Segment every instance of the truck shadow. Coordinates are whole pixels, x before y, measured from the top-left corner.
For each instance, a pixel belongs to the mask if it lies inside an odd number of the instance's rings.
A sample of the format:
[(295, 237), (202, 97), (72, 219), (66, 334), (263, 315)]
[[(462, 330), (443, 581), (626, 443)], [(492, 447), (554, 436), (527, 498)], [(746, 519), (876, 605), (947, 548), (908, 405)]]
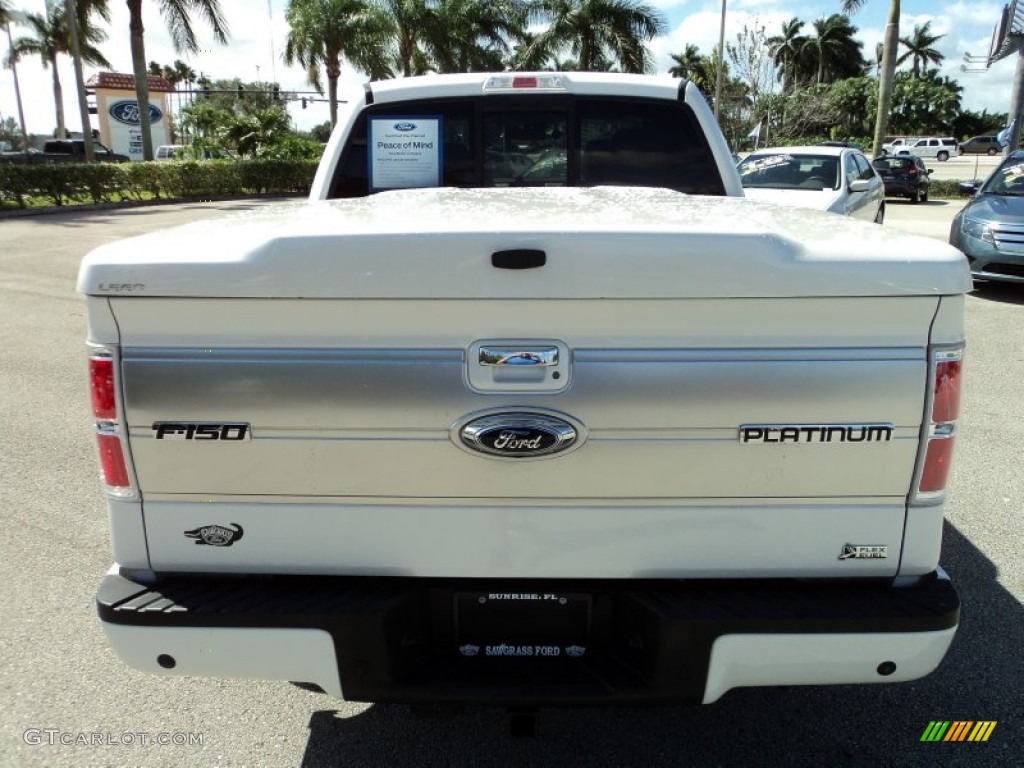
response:
[(976, 281), (971, 296), (992, 302), (1024, 305), (1024, 283), (1006, 283), (987, 281)]
[[(448, 719), (424, 719), (397, 705), (374, 705), (351, 717), (331, 709), (313, 713), (302, 767), (346, 765), (423, 766), (427, 765), (674, 766), (808, 766), (1019, 765), (1024, 736), (1020, 697), (1021, 671), (1020, 648), (1024, 646), (1024, 611), (1019, 600), (999, 583), (997, 567), (954, 527), (947, 523), (942, 561), (957, 585), (963, 604), (960, 628), (949, 654), (936, 672), (920, 681), (890, 685), (742, 689), (729, 692), (715, 705), (694, 708), (598, 709), (541, 710), (535, 738), (510, 739), (504, 711), (492, 708), (469, 708)], [(988, 743), (921, 743), (923, 731), (932, 720), (994, 720), (998, 723)]]

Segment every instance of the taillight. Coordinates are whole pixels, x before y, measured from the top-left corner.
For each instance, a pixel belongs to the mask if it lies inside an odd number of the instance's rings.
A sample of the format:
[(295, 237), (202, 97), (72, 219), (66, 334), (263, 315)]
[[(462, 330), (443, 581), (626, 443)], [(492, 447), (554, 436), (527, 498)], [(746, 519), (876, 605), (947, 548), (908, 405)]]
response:
[(107, 485), (115, 489), (130, 489), (131, 485), (120, 437), (116, 433), (100, 432), (97, 436), (97, 440), (104, 480)]
[(118, 416), (117, 356), (115, 347), (95, 347), (90, 350), (89, 363), (89, 379), (91, 400), (97, 440), (97, 445), (104, 483), (108, 494), (120, 497), (134, 497), (134, 490), (125, 449), (126, 435)]
[(939, 498), (944, 493), (951, 468), (957, 422), (960, 412), (963, 348), (935, 350), (932, 355), (930, 376), (932, 384), (930, 414), (917, 489), (917, 499), (923, 501)]
[(114, 365), (112, 356), (96, 354), (89, 357), (89, 372), (92, 408), (94, 419), (102, 421), (114, 421), (116, 417), (116, 403), (114, 379)]
[(955, 422), (959, 416), (962, 366), (962, 351), (936, 353), (935, 362), (932, 413), (932, 423)]
[(920, 493), (936, 493), (944, 490), (947, 482), (953, 453), (954, 435), (950, 430), (948, 433), (932, 436), (928, 442), (919, 487)]

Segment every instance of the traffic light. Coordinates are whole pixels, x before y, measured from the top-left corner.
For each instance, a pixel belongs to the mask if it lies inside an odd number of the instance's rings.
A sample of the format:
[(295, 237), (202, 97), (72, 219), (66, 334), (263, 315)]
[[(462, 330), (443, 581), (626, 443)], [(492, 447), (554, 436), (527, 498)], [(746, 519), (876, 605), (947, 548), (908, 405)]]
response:
[(278, 83), (274, 83), (272, 87), (272, 97), (274, 101), (280, 101), (280, 91)]
[(307, 107), (307, 99), (303, 97), (302, 99), (301, 97), (301, 103), (302, 109), (306, 109)]
[(239, 100), (244, 99), (244, 87), (241, 83), (237, 87), (237, 96)]

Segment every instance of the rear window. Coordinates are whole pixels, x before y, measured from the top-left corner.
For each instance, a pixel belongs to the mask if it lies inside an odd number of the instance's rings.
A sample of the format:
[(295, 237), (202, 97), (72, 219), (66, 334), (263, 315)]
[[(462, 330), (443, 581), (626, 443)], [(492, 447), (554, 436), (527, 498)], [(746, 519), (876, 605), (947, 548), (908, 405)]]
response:
[(874, 167), (880, 170), (905, 171), (914, 165), (914, 161), (908, 158), (891, 157), (874, 161)]
[(620, 99), (573, 98), (562, 95), (549, 97), (492, 97), (450, 100), (429, 100), (370, 106), (359, 116), (335, 172), (329, 197), (355, 197), (395, 188), (442, 186), (468, 187), (625, 185), (668, 188), (692, 194), (725, 195), (725, 190), (709, 146), (691, 110), (684, 103)]

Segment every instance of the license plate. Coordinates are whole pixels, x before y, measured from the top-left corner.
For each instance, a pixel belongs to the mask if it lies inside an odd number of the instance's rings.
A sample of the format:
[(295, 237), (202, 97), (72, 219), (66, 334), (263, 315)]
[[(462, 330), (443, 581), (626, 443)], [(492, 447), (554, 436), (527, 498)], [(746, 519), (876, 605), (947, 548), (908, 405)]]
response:
[(580, 658), (586, 655), (590, 628), (591, 600), (589, 595), (573, 593), (508, 593), (460, 592), (455, 595), (456, 643), (459, 653), (467, 657), (514, 658)]

